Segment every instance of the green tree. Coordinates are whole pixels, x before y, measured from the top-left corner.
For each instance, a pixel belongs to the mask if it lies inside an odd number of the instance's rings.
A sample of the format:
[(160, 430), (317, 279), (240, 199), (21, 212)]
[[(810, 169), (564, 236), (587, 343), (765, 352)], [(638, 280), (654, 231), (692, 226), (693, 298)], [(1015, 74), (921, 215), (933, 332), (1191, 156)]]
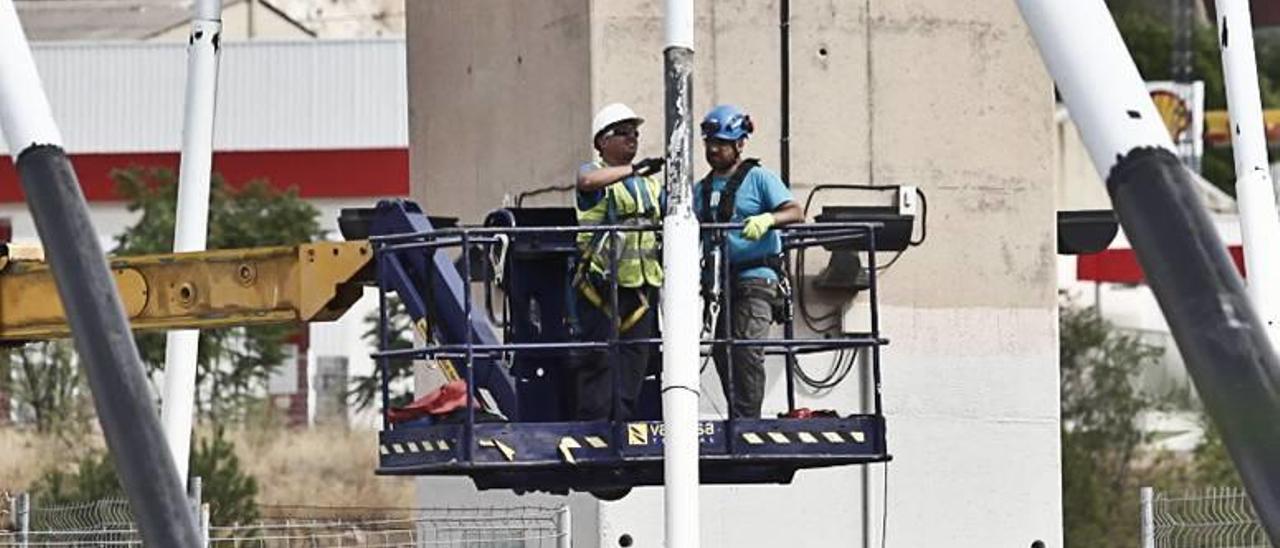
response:
[[(260, 516), (256, 501), (258, 486), (256, 479), (242, 468), (234, 450), (234, 444), (225, 438), (223, 430), (219, 427), (214, 433), (199, 440), (192, 452), (191, 474), (202, 478), (202, 500), (210, 505), (210, 522), (215, 525), (253, 522)], [(29, 489), (38, 506), (59, 506), (125, 498), (110, 454), (102, 451), (92, 451), (78, 459), (73, 471), (65, 471), (54, 468), (45, 472)]]
[(1095, 547), (1128, 547), (1135, 537), (1138, 512), (1136, 495), (1141, 465), (1136, 457), (1147, 437), (1135, 421), (1140, 413), (1157, 407), (1157, 400), (1142, 393), (1133, 385), (1139, 371), (1157, 361), (1162, 351), (1114, 328), (1092, 308), (1077, 308), (1066, 302), (1060, 309), (1060, 356), (1064, 527), (1068, 546)]
[(82, 432), (93, 418), (92, 403), (86, 381), (78, 366), (72, 344), (67, 339), (31, 343), (10, 348), (0, 358), (0, 390), (9, 394), (19, 414), (29, 417), (38, 432), (73, 436)]
[(252, 523), (260, 517), (256, 500), (259, 490), (257, 480), (242, 468), (233, 443), (226, 438), (222, 428), (218, 427), (212, 435), (203, 437), (192, 453), (191, 474), (202, 478), (203, 489), (202, 500), (210, 505), (210, 522), (217, 525), (229, 525), (237, 523)]
[(123, 498), (124, 494), (112, 461), (107, 453), (95, 451), (82, 456), (76, 460), (74, 470), (66, 471), (55, 468), (47, 470), (29, 489), (35, 503), (41, 506), (56, 506)]
[[(413, 360), (406, 358), (394, 358), (387, 360), (388, 376), (390, 380), (389, 391), (389, 398), (391, 406), (405, 406), (413, 400), (412, 376), (413, 372)], [(390, 339), (389, 350), (403, 350), (413, 348), (413, 343), (408, 334), (412, 332), (408, 314), (400, 300), (393, 295), (388, 297), (388, 315), (390, 319), (388, 330)], [(349, 399), (358, 409), (362, 410), (381, 405), (381, 364), (370, 375), (354, 377), (348, 394)], [(367, 328), (362, 337), (371, 348), (376, 350), (380, 345), (379, 312), (375, 310), (363, 318)]]
[(1218, 429), (1207, 416), (1202, 416), (1202, 423), (1204, 430), (1204, 437), (1193, 453), (1192, 477), (1196, 485), (1217, 487), (1232, 486), (1242, 486), (1242, 482), (1234, 465), (1227, 452), (1224, 442)]
[[(206, 415), (222, 419), (237, 418), (257, 395), (270, 372), (285, 359), (283, 345), (298, 327), (288, 325), (272, 325), (201, 330), (197, 379), (198, 408)], [(264, 181), (252, 181), (239, 190), (230, 188), (215, 173), (211, 186), (207, 248), (211, 250), (287, 245), (294, 245), (322, 237), (317, 220), (318, 210), (298, 197), (296, 190), (278, 191)], [(119, 193), (127, 202), (128, 211), (140, 213), (139, 220), (117, 237), (116, 255), (168, 253), (172, 251), (177, 191), (176, 179), (171, 170), (131, 168), (112, 172)], [(164, 333), (144, 333), (137, 336), (139, 352), (151, 372), (163, 369), (165, 338)]]

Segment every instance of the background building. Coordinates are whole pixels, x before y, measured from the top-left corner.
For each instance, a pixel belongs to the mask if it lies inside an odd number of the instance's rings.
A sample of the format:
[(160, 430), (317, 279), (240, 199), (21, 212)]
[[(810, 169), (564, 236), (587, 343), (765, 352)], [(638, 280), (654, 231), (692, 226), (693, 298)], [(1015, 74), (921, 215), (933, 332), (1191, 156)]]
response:
[[(234, 186), (262, 178), (279, 188), (293, 187), (320, 211), (319, 223), (331, 239), (340, 239), (336, 218), (343, 207), (371, 207), (378, 199), (408, 195), (407, 109), (404, 41), (395, 39), (345, 41), (233, 42), (224, 45), (220, 68), (212, 168)], [(129, 42), (97, 43), (37, 43), (33, 49), (46, 91), (105, 249), (115, 248), (114, 237), (138, 220), (116, 196), (109, 172), (126, 167), (167, 167), (177, 172), (181, 142), (186, 66), (186, 44)], [(367, 296), (338, 322), (310, 324), (300, 342), (296, 367), (284, 366), (270, 385), (295, 422), (309, 422), (315, 415), (315, 363), (329, 364), (327, 369), (360, 376), (372, 372), (371, 349), (361, 338), (366, 313), (376, 308), (376, 297)], [(14, 241), (36, 241), (37, 235), (10, 159), (0, 162), (0, 216), (10, 219)]]
[[(404, 27), (404, 0), (222, 0), (224, 41), (252, 39), (345, 39), (402, 36)], [(29, 39), (36, 41), (99, 41), (108, 40), (187, 41), (193, 0), (15, 0), (18, 11)]]

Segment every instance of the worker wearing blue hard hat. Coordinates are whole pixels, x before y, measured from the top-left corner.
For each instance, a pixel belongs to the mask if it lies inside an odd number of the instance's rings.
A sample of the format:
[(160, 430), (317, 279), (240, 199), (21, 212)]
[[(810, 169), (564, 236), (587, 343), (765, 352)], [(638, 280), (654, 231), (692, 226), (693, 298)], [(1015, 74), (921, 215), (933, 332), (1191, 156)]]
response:
[[(734, 105), (718, 105), (707, 113), (700, 125), (707, 161), (712, 171), (694, 187), (694, 209), (702, 223), (743, 223), (743, 229), (729, 231), (726, 236), (728, 252), (725, 267), (729, 269), (731, 284), (723, 291), (731, 291), (730, 307), (720, 309), (715, 319), (717, 340), (723, 337), (730, 326), (733, 340), (764, 339), (773, 323), (774, 310), (780, 307), (786, 281), (782, 268), (782, 238), (773, 227), (803, 221), (803, 211), (779, 176), (760, 165), (758, 160), (743, 157), (747, 139), (755, 131), (754, 123), (746, 112)], [(761, 416), (765, 379), (763, 346), (734, 346), (726, 353), (725, 345), (716, 345), (713, 355), (726, 397), (737, 417), (755, 418)], [(728, 358), (731, 353), (734, 372), (733, 394), (728, 387)], [(708, 253), (714, 253), (718, 245), (710, 244), (705, 247)]]

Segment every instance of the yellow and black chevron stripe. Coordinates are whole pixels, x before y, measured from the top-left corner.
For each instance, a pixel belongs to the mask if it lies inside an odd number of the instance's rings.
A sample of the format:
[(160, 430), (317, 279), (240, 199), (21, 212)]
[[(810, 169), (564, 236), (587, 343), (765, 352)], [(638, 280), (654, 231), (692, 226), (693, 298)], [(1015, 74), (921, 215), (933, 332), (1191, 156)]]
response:
[(577, 464), (573, 451), (579, 449), (586, 447), (593, 449), (603, 449), (608, 447), (607, 441), (601, 436), (563, 436), (560, 441), (558, 448), (562, 458), (566, 462), (570, 464)]
[(381, 455), (398, 455), (409, 454), (430, 453), (440, 451), (449, 451), (452, 445), (446, 440), (440, 439), (438, 440), (428, 440), (387, 443), (381, 444), (380, 449)]
[(793, 432), (771, 431), (763, 431), (761, 432), (744, 432), (740, 434), (741, 439), (749, 445), (783, 445), (796, 444), (800, 445), (823, 444), (835, 445), (864, 443), (866, 439), (865, 433), (860, 431), (805, 431)]

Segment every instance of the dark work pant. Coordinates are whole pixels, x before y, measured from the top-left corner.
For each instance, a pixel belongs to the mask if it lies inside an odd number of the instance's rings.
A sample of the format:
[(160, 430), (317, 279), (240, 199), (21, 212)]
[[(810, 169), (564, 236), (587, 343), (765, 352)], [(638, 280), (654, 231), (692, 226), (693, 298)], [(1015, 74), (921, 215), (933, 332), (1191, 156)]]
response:
[[(734, 341), (766, 339), (773, 320), (773, 307), (780, 295), (777, 282), (754, 278), (736, 280), (730, 302), (722, 304), (716, 327), (716, 338), (725, 338), (725, 326), (731, 322)], [(766, 377), (764, 369), (765, 350), (762, 346), (734, 346), (731, 352), (733, 371), (733, 385), (731, 391), (728, 373), (729, 364), (724, 345), (716, 345), (713, 356), (725, 396), (733, 410), (736, 418), (760, 418)]]
[[(573, 384), (576, 420), (601, 420), (605, 419), (626, 420), (633, 416), (643, 380), (646, 375), (654, 345), (617, 345), (614, 355), (604, 350), (579, 353), (584, 358), (573, 368), (574, 380)], [(631, 340), (657, 337), (658, 288), (645, 286), (640, 288), (618, 288), (618, 300), (623, 322), (639, 304), (641, 290), (647, 295), (649, 309), (630, 329), (619, 333), (619, 340)], [(577, 302), (578, 322), (582, 341), (607, 341), (614, 321), (612, 317), (579, 295)], [(620, 396), (620, 416), (613, 417), (614, 375), (618, 376), (617, 388)]]

